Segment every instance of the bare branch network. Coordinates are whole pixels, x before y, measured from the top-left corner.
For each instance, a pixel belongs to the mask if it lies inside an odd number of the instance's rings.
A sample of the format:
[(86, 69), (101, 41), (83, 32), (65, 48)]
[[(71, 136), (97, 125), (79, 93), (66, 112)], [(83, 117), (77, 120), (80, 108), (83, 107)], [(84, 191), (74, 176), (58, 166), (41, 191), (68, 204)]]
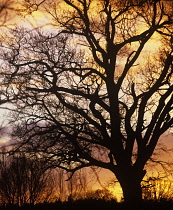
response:
[[(173, 126), (173, 59), (172, 36), (173, 18), (168, 6), (161, 1), (118, 1), (104, 0), (100, 1), (90, 0), (65, 0), (60, 3), (54, 1), (50, 2), (45, 0), (43, 6), (45, 11), (51, 15), (55, 28), (49, 31), (39, 30), (32, 31), (22, 28), (13, 29), (5, 36), (2, 44), (0, 56), (3, 61), (1, 68), (4, 75), (2, 88), (11, 96), (16, 96), (16, 110), (12, 120), (14, 127), (14, 136), (20, 144), (18, 148), (47, 159), (53, 167), (60, 167), (72, 172), (84, 167), (96, 166), (108, 169), (113, 172), (122, 186), (124, 197), (127, 202), (141, 200), (142, 193), (140, 184), (146, 172), (145, 165), (152, 155), (161, 135), (168, 131)], [(150, 55), (146, 54), (146, 48), (150, 49), (156, 34), (159, 40), (160, 47), (155, 51), (150, 50)]]

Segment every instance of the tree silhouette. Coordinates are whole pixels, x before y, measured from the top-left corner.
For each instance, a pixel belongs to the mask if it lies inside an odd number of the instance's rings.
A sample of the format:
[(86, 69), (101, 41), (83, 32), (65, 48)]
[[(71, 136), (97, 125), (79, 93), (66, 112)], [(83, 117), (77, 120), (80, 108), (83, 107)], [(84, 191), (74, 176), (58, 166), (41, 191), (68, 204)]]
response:
[(2, 204), (15, 204), (19, 206), (26, 204), (34, 204), (41, 201), (44, 202), (47, 198), (51, 196), (53, 187), (54, 187), (51, 183), (53, 180), (50, 173), (45, 172), (44, 168), (45, 164), (41, 161), (35, 157), (33, 158), (26, 157), (24, 153), (8, 156), (7, 153), (2, 153), (0, 161), (0, 195)]
[[(26, 147), (31, 152), (37, 153), (47, 159), (53, 166), (62, 168), (73, 173), (79, 169), (93, 165), (107, 169), (115, 174), (122, 188), (125, 202), (140, 202), (142, 198), (141, 182), (146, 172), (145, 165), (152, 155), (161, 135), (167, 131), (173, 124), (172, 112), (173, 108), (173, 97), (172, 64), (173, 60), (172, 51), (172, 17), (166, 5), (161, 1), (114, 1), (108, 0), (96, 1), (78, 0), (74, 1), (64, 0), (66, 7), (53, 1), (44, 6), (47, 12), (52, 15), (58, 29), (46, 33), (40, 30), (30, 31), (21, 28), (12, 30), (3, 46), (2, 65), (5, 77), (4, 81), (18, 97), (16, 113), (13, 117), (13, 123), (16, 124), (15, 134), (21, 141), (20, 147)], [(151, 51), (147, 60), (145, 54), (145, 47), (156, 34), (158, 39), (165, 43), (158, 53)], [(66, 9), (63, 13), (59, 12), (62, 8)]]

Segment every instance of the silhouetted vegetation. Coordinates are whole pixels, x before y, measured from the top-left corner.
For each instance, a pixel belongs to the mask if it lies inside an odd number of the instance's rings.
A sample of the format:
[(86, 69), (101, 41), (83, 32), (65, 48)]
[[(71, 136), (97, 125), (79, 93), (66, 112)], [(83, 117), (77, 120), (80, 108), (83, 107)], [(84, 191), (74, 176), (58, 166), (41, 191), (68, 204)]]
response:
[[(64, 210), (68, 209), (73, 210), (88, 210), (107, 209), (111, 210), (116, 209), (129, 209), (129, 204), (128, 206), (122, 201), (118, 202), (108, 189), (100, 189), (93, 191), (89, 191), (86, 181), (86, 172), (84, 177), (82, 172), (81, 172), (73, 177), (68, 181), (64, 181), (68, 176), (66, 173), (59, 169), (55, 171), (52, 169), (45, 171), (45, 164), (35, 157), (28, 157), (23, 153), (10, 155), (6, 152), (3, 151), (1, 155), (0, 167), (0, 210), (3, 209), (11, 210), (15, 209), (32, 210), (44, 209), (59, 210)], [(137, 206), (134, 203), (131, 208), (144, 209), (168, 210), (173, 208), (173, 201), (172, 197), (173, 191), (172, 182), (165, 181), (164, 179), (157, 177), (149, 177), (143, 184), (143, 195), (144, 199), (141, 205)], [(85, 187), (85, 191), (81, 190)]]
[(15, 206), (17, 205), (5, 206), (7, 207), (0, 206), (0, 210), (27, 210), (69, 210), (67, 209), (74, 210), (93, 210), (102, 209), (107, 210), (105, 209), (114, 210), (129, 210), (133, 209), (134, 210), (138, 209), (143, 210), (172, 210), (173, 208), (173, 202), (172, 200), (166, 201), (168, 200), (157, 201), (151, 200), (145, 201), (140, 205), (139, 206), (133, 205), (130, 207), (123, 203), (117, 203), (116, 200), (107, 200), (109, 201), (102, 199), (79, 199), (81, 200), (72, 201), (60, 202), (60, 201), (52, 203), (45, 203), (33, 205), (25, 205), (21, 207)]
[(2, 149), (0, 157), (0, 204), (5, 205), (13, 205), (22, 206), (26, 204), (49, 203), (57, 201), (73, 201), (84, 198), (91, 199), (91, 198), (98, 199), (109, 199), (113, 198), (113, 197), (108, 189), (98, 189), (93, 191), (88, 185), (89, 179), (96, 179), (92, 173), (92, 170), (86, 172), (85, 170), (80, 170), (73, 175), (71, 178), (67, 172), (59, 168), (53, 169), (48, 165), (46, 163), (44, 159), (40, 160), (37, 156), (27, 156), (24, 152), (9, 154), (10, 153)]
[(32, 204), (49, 200), (52, 193), (54, 181), (53, 183), (53, 178), (47, 169), (45, 172), (46, 167), (44, 162), (40, 160), (36, 157), (28, 158), (24, 153), (20, 153), (8, 156), (9, 155), (5, 153), (1, 155), (0, 164), (0, 203), (7, 205), (11, 204), (21, 206), (27, 203)]

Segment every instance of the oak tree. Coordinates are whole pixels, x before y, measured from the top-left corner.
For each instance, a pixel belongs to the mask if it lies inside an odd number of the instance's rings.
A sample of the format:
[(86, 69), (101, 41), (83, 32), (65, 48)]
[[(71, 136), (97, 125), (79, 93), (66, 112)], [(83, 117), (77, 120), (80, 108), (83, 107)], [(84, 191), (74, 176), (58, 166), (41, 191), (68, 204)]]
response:
[[(2, 57), (3, 61), (2, 67), (5, 77), (4, 82), (8, 85), (8, 89), (18, 95), (16, 103), (16, 117), (13, 121), (21, 147), (28, 149), (30, 153), (36, 153), (45, 158), (54, 166), (62, 168), (73, 173), (79, 169), (93, 165), (110, 170), (117, 178), (122, 188), (125, 202), (140, 202), (142, 198), (141, 182), (146, 172), (145, 166), (152, 155), (161, 136), (170, 129), (173, 124), (173, 69), (172, 38), (173, 16), (168, 4), (163, 1), (137, 0), (126, 0), (122, 1), (102, 0), (98, 1), (94, 0), (65, 0), (60, 2), (54, 1), (43, 1), (43, 8), (53, 17), (54, 28), (48, 32), (38, 30), (32, 31), (25, 29), (14, 29), (4, 44)], [(153, 45), (157, 49), (151, 49)]]

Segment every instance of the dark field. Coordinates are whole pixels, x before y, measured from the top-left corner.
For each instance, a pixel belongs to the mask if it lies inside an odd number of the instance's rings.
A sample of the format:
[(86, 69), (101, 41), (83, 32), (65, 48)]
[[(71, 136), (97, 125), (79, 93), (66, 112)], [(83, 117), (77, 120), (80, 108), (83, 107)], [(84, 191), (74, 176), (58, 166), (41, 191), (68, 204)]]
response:
[(101, 209), (110, 210), (128, 210), (132, 209), (147, 210), (173, 210), (173, 200), (168, 200), (170, 201), (165, 200), (157, 201), (149, 200), (151, 201), (143, 201), (143, 203), (139, 206), (135, 205), (127, 206), (123, 203), (118, 203), (114, 200), (110, 200), (108, 201), (101, 199), (97, 200), (93, 199), (85, 199), (81, 200), (73, 201), (61, 202), (59, 201), (55, 203), (48, 203), (33, 205), (27, 205), (20, 207), (16, 206), (12, 206), (0, 207), (0, 210), (41, 210), (39, 209), (46, 210), (95, 210), (103, 210)]

